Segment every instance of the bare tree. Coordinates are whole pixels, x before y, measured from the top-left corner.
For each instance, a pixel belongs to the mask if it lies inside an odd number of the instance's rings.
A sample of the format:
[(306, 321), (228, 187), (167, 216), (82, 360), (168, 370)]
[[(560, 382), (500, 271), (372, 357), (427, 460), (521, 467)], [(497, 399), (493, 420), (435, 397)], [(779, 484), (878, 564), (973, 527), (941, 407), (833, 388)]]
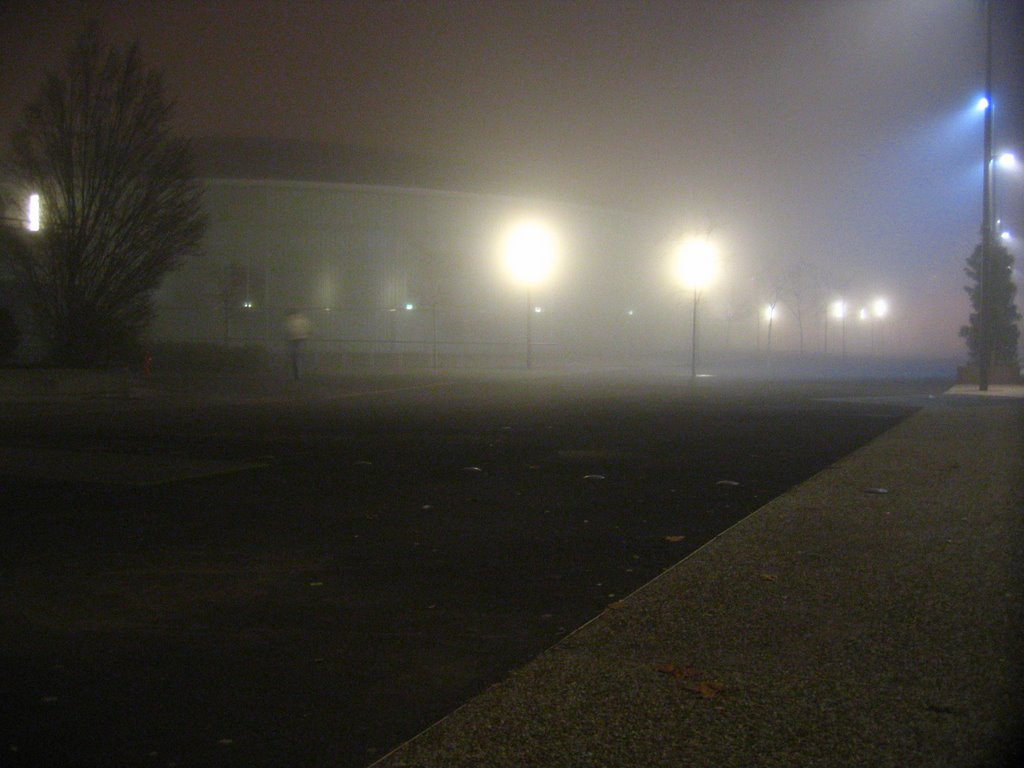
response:
[(797, 322), (799, 338), (799, 349), (801, 356), (805, 350), (805, 325), (812, 320), (820, 303), (820, 281), (818, 269), (802, 259), (791, 263), (784, 271), (784, 279), (785, 283), (784, 294), (788, 300), (791, 312)]
[(846, 295), (852, 282), (852, 278), (846, 269), (840, 268), (831, 263), (827, 263), (818, 273), (819, 287), (817, 313), (823, 321), (823, 351), (827, 356), (829, 348), (829, 316), (834, 310), (837, 302), (841, 304), (840, 313), (840, 338), (839, 347), (845, 357), (845, 318), (847, 313), (846, 300)]
[(763, 311), (767, 321), (766, 360), (771, 366), (772, 346), (772, 333), (775, 320), (778, 316), (778, 307), (787, 290), (785, 270), (779, 266), (779, 261), (769, 260), (759, 268), (757, 281), (765, 309), (758, 309), (758, 345), (759, 347), (761, 311)]
[(420, 242), (415, 245), (418, 255), (416, 266), (418, 270), (417, 284), (424, 286), (424, 294), (421, 299), (430, 315), (431, 366), (436, 369), (439, 364), (439, 312), (443, 311), (447, 312), (447, 326), (453, 326), (456, 290), (454, 277), (460, 273), (459, 265), (465, 261), (454, 251), (429, 247)]
[(166, 273), (197, 253), (204, 226), (200, 185), (192, 175), (189, 143), (171, 134), (172, 106), (164, 96), (161, 74), (143, 66), (136, 45), (120, 47), (102, 44), (94, 26), (82, 35), (60, 74), (48, 73), (39, 97), (27, 106), (12, 138), (11, 164), (16, 182), (25, 194), (37, 193), (41, 204), (41, 227), (13, 266), (35, 310), (41, 329), (50, 342), (53, 362), (74, 365), (103, 365), (123, 361), (135, 350), (152, 314), (152, 295)]

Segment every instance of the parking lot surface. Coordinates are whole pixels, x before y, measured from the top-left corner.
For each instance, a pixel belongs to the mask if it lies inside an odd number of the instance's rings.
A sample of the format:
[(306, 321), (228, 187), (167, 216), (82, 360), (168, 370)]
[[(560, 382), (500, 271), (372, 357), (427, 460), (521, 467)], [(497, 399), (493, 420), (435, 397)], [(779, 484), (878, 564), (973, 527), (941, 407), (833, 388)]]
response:
[(5, 404), (0, 411), (0, 502), (4, 523), (0, 617), (0, 744), (6, 765), (366, 765), (509, 674), (772, 499), (897, 424), (944, 389), (944, 382), (784, 383), (693, 382), (675, 376), (502, 374), (485, 376), (347, 376), (296, 382), (229, 377), (145, 382), (131, 400)]

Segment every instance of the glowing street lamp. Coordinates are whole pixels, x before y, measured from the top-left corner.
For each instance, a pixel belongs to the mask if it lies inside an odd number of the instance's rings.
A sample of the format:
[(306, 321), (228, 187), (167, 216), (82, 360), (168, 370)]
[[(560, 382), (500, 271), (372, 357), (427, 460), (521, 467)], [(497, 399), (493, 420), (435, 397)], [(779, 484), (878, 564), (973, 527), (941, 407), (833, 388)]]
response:
[(990, 185), (989, 194), (990, 217), (993, 222), (991, 226), (991, 236), (998, 234), (1002, 237), (1002, 222), (997, 213), (997, 196), (996, 192), (997, 170), (1010, 172), (1018, 170), (1020, 166), (1014, 153), (1007, 151), (990, 158)]
[[(1002, 221), (996, 216), (997, 201), (996, 190), (997, 168), (1006, 171), (1018, 170), (1019, 166), (1014, 152), (1003, 152), (995, 156), (992, 146), (993, 120), (993, 105), (987, 101), (984, 110), (984, 148), (985, 158), (983, 178), (983, 187), (981, 260), (978, 277), (977, 347), (979, 391), (988, 391), (990, 369), (992, 362), (992, 288), (989, 284), (993, 241), (997, 236), (1004, 243), (1009, 244), (1012, 238), (1009, 232), (1002, 230)], [(991, 49), (991, 12), (988, 8), (988, 29), (986, 86), (990, 91), (992, 62)]]
[(686, 286), (693, 289), (693, 310), (691, 352), (691, 379), (696, 379), (697, 342), (698, 336), (698, 308), (700, 291), (711, 283), (718, 274), (718, 250), (706, 237), (689, 237), (680, 244), (675, 253), (674, 268), (677, 279)]
[(526, 287), (526, 369), (532, 368), (532, 315), (541, 313), (541, 308), (533, 305), (531, 290), (546, 281), (552, 273), (557, 255), (557, 243), (553, 232), (546, 224), (537, 220), (526, 220), (517, 223), (507, 230), (501, 244), (502, 257), (506, 271), (513, 281)]
[(834, 301), (830, 308), (830, 315), (841, 322), (841, 355), (845, 360), (846, 354), (846, 320), (848, 313), (847, 305), (844, 300), (841, 299)]
[(872, 324), (871, 333), (872, 350), (876, 352), (882, 352), (884, 347), (884, 333), (885, 329), (882, 321), (886, 318), (890, 310), (889, 305), (887, 300), (883, 298), (875, 298), (870, 305), (870, 316), (880, 322)]
[(1003, 223), (997, 214), (997, 207), (996, 184), (997, 178), (996, 170), (1007, 171), (1017, 171), (1020, 167), (1014, 152), (1004, 152), (991, 160), (993, 166), (990, 179), (991, 189), (990, 198), (991, 216), (994, 220), (992, 227), (992, 235), (998, 235), (1002, 241), (1007, 242), (1011, 240), (1010, 234), (1003, 229)]
[(777, 302), (765, 305), (763, 312), (764, 319), (767, 321), (766, 351), (769, 366), (771, 361), (771, 345), (773, 325), (778, 316)]

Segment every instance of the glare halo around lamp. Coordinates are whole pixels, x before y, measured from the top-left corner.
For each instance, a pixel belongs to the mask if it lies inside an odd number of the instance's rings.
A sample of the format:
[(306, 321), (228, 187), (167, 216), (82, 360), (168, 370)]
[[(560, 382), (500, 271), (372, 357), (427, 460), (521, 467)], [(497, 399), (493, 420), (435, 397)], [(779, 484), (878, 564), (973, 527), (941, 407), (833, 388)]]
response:
[(532, 317), (534, 313), (531, 291), (548, 280), (554, 269), (558, 249), (556, 237), (548, 225), (537, 219), (526, 219), (513, 224), (504, 234), (501, 244), (501, 251), (504, 268), (509, 277), (516, 283), (526, 288), (526, 367), (529, 371), (532, 367)]
[(844, 360), (846, 356), (846, 320), (849, 313), (846, 301), (842, 299), (838, 299), (831, 304), (831, 313), (832, 317), (840, 321), (841, 325), (841, 355)]
[(683, 240), (676, 250), (673, 264), (675, 275), (678, 281), (693, 291), (693, 311), (691, 349), (691, 379), (696, 380), (697, 343), (698, 335), (698, 307), (701, 290), (711, 284), (718, 274), (718, 249), (707, 237), (691, 236)]

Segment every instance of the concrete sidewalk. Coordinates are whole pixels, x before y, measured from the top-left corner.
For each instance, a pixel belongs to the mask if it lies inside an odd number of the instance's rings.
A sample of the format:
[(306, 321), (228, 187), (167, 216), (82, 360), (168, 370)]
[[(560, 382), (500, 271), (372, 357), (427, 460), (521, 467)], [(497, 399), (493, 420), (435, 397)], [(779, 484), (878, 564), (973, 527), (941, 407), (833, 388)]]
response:
[(770, 503), (500, 683), (375, 764), (376, 768), (450, 766), (998, 766), (1008, 765), (1022, 729), (1024, 606), (1021, 573), (1024, 551), (1024, 400), (944, 396), (877, 440)]

